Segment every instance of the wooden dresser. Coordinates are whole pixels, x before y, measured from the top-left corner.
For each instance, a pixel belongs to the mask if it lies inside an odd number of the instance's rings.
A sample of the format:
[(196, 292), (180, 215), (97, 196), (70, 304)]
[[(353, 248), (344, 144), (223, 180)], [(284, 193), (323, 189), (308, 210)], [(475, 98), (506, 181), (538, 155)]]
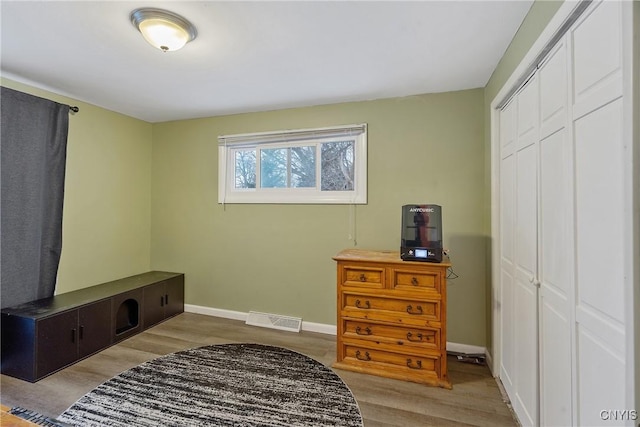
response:
[(356, 249), (346, 249), (332, 258), (337, 261), (337, 360), (333, 367), (353, 371), (448, 388), (452, 388), (447, 373), (446, 344), (446, 278), (449, 262), (438, 263), (403, 261), (397, 251), (372, 251)]

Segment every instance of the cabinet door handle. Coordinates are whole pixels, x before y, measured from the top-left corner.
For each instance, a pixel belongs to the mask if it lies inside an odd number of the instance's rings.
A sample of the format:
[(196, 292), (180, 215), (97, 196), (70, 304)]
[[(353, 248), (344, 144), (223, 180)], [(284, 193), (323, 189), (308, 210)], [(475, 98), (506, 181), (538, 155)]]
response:
[(163, 307), (164, 305), (164, 298), (162, 295), (160, 298), (160, 306)]
[(422, 306), (418, 305), (416, 308), (417, 312), (416, 310), (415, 312), (412, 305), (408, 305), (406, 309), (407, 313), (414, 315), (419, 315), (423, 314), (423, 311)]
[(360, 275), (359, 279), (361, 282), (365, 282), (366, 281), (366, 277), (364, 273)]
[(364, 306), (361, 305), (361, 301), (359, 299), (355, 301), (355, 305), (357, 308), (366, 309), (370, 309), (370, 302), (369, 300), (365, 300)]
[(414, 364), (411, 358), (408, 358), (407, 361), (407, 367), (409, 367), (411, 369), (422, 369), (422, 365), (421, 360), (417, 360)]
[(74, 327), (71, 331), (71, 342), (74, 343), (76, 342), (76, 330)]
[(419, 283), (418, 279), (416, 277), (412, 277), (411, 283), (413, 286), (417, 286)]
[(83, 338), (84, 327), (82, 326), (80, 326), (79, 329), (79, 339), (82, 340)]
[(368, 327), (365, 328), (363, 333), (362, 331), (361, 333), (362, 329), (359, 325), (357, 328), (356, 326), (356, 334), (361, 335), (371, 335), (372, 332), (370, 328)]
[(168, 305), (169, 303), (169, 299), (168, 294), (165, 294), (165, 305)]
[(421, 342), (423, 338), (423, 334), (421, 333), (419, 333), (415, 336), (417, 336), (417, 339), (413, 338), (414, 336), (411, 332), (407, 332), (406, 336), (408, 341), (417, 342)]
[(362, 356), (360, 350), (356, 351), (355, 355), (358, 360), (368, 361), (372, 360), (371, 359), (369, 352), (365, 352), (365, 354), (366, 355)]

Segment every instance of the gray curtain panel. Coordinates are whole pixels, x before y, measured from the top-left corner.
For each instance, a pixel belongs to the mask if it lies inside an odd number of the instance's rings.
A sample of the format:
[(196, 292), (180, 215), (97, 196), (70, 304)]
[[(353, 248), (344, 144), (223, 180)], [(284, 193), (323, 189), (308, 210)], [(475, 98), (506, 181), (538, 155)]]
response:
[(1, 164), (0, 230), (1, 286), (0, 305), (4, 308), (43, 298), (53, 296), (62, 245), (62, 217), (66, 155), (69, 115), (69, 106), (60, 104), (1, 86), (0, 99), (1, 120), (0, 124)]

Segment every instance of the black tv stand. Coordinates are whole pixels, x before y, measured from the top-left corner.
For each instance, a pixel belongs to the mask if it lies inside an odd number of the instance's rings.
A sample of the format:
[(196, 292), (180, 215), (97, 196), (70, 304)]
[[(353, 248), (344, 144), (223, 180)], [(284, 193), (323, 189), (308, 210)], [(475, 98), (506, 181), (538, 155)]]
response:
[(137, 275), (9, 308), (1, 309), (1, 373), (31, 382), (35, 382), (59, 370), (184, 311), (184, 274), (158, 271), (153, 271)]

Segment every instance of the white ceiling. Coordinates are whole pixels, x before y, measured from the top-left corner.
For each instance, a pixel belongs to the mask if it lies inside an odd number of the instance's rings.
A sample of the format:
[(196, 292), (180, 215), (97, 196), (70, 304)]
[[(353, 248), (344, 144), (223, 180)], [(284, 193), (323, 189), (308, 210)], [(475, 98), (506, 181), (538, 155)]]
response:
[[(484, 87), (529, 9), (533, 1), (332, 1), (245, 2), (241, 1), (0, 1), (1, 24), (1, 76), (48, 90), (150, 122), (155, 122), (333, 103), (374, 99)], [(197, 27), (198, 37), (179, 51), (164, 53), (147, 44), (128, 19), (132, 9), (145, 6), (165, 8), (186, 17)]]

